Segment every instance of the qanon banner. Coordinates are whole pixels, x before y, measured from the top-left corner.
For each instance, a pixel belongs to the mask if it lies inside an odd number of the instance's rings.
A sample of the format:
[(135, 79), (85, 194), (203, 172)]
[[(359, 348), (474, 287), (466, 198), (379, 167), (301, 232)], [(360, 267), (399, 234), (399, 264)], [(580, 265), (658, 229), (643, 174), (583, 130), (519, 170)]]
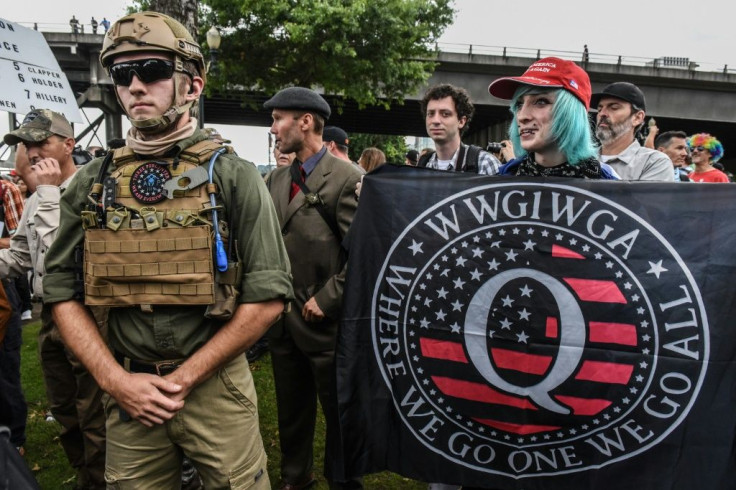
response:
[(408, 225), (394, 242), (380, 272), (372, 298), (372, 342), (380, 370), (403, 422), (417, 440), (449, 461), (482, 472), (518, 478), (570, 473), (596, 468), (634, 456), (658, 444), (687, 417), (702, 385), (709, 355), (707, 320), (698, 287), (675, 249), (650, 225), (622, 206), (586, 190), (563, 185), (512, 182), (471, 188), (437, 203)]

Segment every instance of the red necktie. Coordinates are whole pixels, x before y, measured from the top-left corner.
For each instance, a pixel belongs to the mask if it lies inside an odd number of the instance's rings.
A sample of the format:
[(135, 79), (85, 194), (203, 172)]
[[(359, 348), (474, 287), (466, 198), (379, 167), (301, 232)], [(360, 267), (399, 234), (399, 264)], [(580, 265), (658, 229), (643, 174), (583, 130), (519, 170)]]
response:
[[(289, 199), (289, 203), (297, 195), (300, 190), (300, 185), (292, 180)], [(300, 164), (299, 168), (301, 176), (302, 182), (304, 182), (306, 177), (305, 172), (301, 165)]]

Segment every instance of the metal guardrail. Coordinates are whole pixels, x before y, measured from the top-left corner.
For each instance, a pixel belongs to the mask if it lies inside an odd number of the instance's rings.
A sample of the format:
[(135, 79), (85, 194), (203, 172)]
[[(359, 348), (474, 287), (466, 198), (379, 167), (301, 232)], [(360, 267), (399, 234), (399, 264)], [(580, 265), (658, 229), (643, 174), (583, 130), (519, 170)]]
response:
[[(582, 52), (502, 46), (495, 46), (472, 44), (450, 43), (437, 43), (435, 48), (443, 52), (457, 53), (473, 55), (474, 54), (510, 57), (521, 57), (535, 59), (551, 56), (576, 61), (582, 61), (583, 56)], [(597, 53), (589, 52), (588, 57), (588, 63), (600, 63), (617, 65), (638, 66), (642, 67), (651, 66), (662, 68), (672, 68), (672, 66), (665, 66), (659, 62), (664, 57), (654, 58)], [(688, 70), (704, 72), (719, 72), (725, 74), (736, 74), (736, 67), (730, 68), (726, 65), (690, 60)], [(48, 23), (18, 22), (20, 25), (45, 32), (64, 32), (71, 33), (71, 25), (61, 23)], [(80, 34), (93, 32), (90, 24), (80, 24)], [(96, 33), (103, 34), (104, 29), (100, 25)]]
[[(486, 55), (508, 57), (518, 57), (536, 59), (552, 56), (577, 62), (581, 62), (583, 58), (583, 52), (501, 46), (492, 46), (472, 44), (446, 43), (437, 43), (436, 47), (439, 51), (444, 52), (474, 55)], [(588, 63), (600, 63), (618, 65), (637, 66), (641, 67), (652, 66), (660, 68), (676, 68), (672, 66), (666, 66), (661, 63), (663, 57), (653, 58), (596, 53), (590, 52), (588, 56)], [(730, 68), (726, 65), (721, 65), (690, 60), (687, 69), (692, 71), (709, 72), (719, 72), (725, 74), (736, 74), (736, 68)], [(682, 67), (675, 67), (681, 70)]]

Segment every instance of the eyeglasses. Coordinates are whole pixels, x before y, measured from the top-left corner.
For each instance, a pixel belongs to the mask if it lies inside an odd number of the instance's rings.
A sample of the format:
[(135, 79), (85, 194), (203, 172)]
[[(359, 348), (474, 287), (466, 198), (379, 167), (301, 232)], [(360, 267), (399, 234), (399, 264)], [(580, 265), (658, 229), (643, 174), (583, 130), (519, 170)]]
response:
[(693, 153), (697, 151), (697, 152), (702, 151), (706, 151), (706, 148), (702, 146), (697, 146), (692, 148), (691, 147), (691, 152), (693, 152)]
[[(173, 62), (168, 60), (154, 58), (129, 61), (115, 64), (110, 67), (110, 75), (115, 85), (124, 86), (130, 86), (134, 73), (140, 81), (146, 84), (161, 80), (170, 79), (173, 75), (175, 70), (175, 66)], [(192, 73), (181, 70), (186, 74), (193, 79)]]

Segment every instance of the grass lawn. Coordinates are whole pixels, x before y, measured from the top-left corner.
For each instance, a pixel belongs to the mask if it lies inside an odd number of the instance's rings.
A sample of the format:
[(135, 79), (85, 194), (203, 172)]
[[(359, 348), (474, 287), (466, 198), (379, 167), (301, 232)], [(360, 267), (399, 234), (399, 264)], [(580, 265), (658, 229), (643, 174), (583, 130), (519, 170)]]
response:
[[(44, 421), (47, 406), (37, 351), (37, 335), (41, 322), (33, 322), (23, 326), (22, 365), (22, 381), (29, 408), (29, 416), (27, 429), (26, 460), (43, 490), (59, 490), (72, 489), (75, 481), (75, 473), (68, 464), (59, 442), (58, 435), (60, 427), (57, 423)], [(266, 355), (251, 367), (257, 389), (261, 431), (268, 456), (268, 470), (273, 486), (279, 481), (279, 464), (280, 458), (274, 385), (270, 363), (270, 357)], [(427, 484), (414, 481), (389, 472), (366, 476), (365, 487), (371, 489), (427, 489)], [(328, 485), (322, 476), (324, 445), (324, 422), (320, 416), (315, 446), (315, 472), (320, 476), (316, 489), (327, 489)]]

